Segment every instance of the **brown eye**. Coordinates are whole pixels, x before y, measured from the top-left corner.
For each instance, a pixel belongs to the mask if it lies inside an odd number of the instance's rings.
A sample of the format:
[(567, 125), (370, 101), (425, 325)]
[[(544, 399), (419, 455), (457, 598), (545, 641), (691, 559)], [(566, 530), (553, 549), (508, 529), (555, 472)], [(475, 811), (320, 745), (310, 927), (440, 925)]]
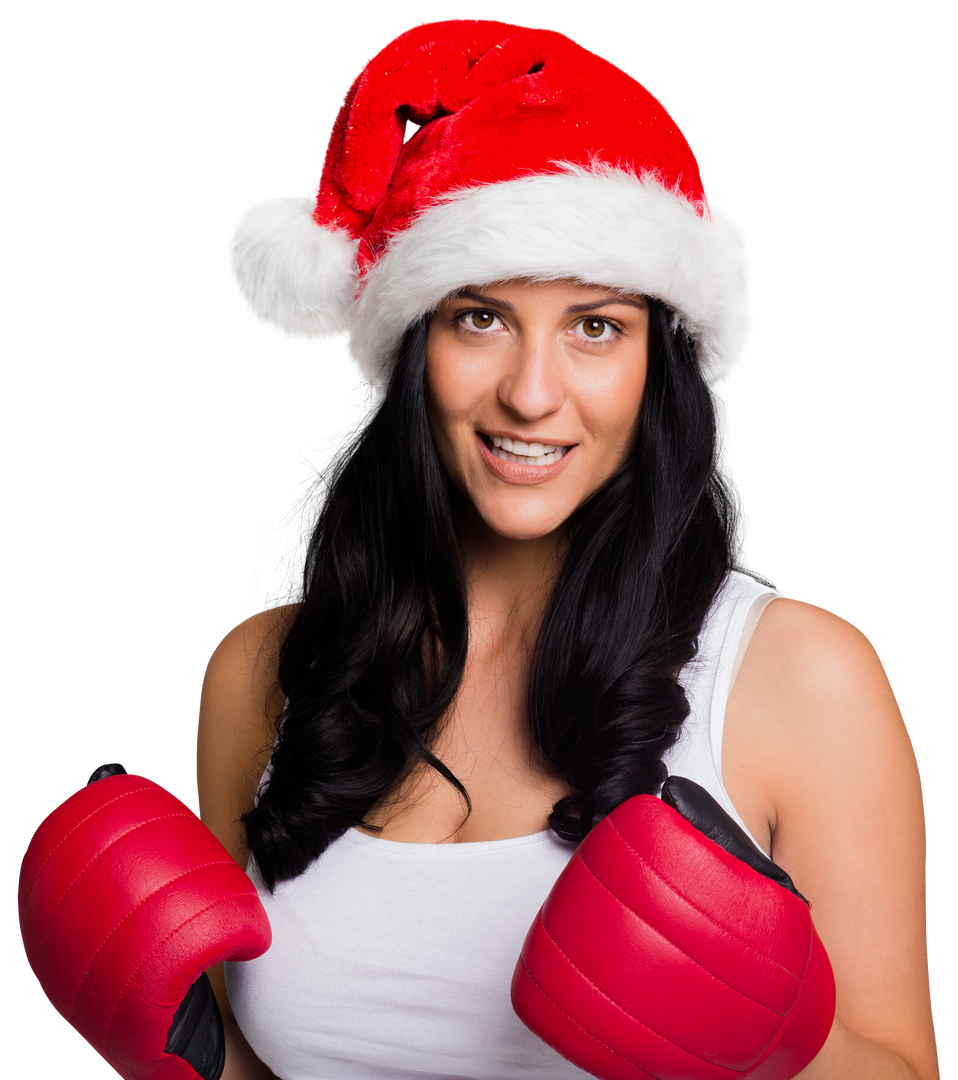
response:
[(605, 320), (594, 318), (583, 320), (581, 325), (586, 336), (593, 339), (597, 339), (603, 337), (608, 326)]
[(474, 311), (469, 314), (469, 320), (473, 327), (477, 329), (484, 330), (490, 328), (493, 324), (495, 320), (495, 315), (488, 311)]

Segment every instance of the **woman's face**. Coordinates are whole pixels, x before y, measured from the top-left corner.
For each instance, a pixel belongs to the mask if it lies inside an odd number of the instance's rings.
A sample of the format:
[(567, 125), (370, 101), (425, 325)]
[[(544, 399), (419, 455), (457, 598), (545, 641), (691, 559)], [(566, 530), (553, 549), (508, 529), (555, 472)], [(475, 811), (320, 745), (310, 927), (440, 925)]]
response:
[(649, 309), (644, 297), (568, 281), (536, 283), (521, 280), (467, 289), (444, 301), (431, 319), (425, 362), (430, 420), (438, 456), (452, 482), (493, 532), (512, 539), (532, 539), (550, 535), (616, 471), (633, 444), (647, 372)]

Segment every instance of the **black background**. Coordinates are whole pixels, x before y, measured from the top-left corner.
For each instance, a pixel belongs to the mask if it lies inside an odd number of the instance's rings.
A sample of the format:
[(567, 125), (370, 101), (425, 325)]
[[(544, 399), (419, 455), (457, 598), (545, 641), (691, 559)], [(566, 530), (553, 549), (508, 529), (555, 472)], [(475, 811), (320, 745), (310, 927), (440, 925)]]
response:
[[(117, 756), (192, 800), (193, 713), (203, 664), (218, 636), (239, 617), (252, 519), (267, 514), (296, 474), (285, 447), (332, 424), (346, 372), (336, 354), (290, 348), (249, 328), (231, 302), (217, 256), (222, 224), (249, 194), (306, 187), (339, 96), (364, 56), (429, 10), (356, 19), (361, 28), (310, 10), (243, 19), (223, 9), (219, 24), (202, 31), (180, 12), (159, 27), (119, 26), (116, 49), (87, 56), (81, 80), (60, 71), (66, 108), (48, 128), (45, 225), (51, 240), (37, 266), (45, 281), (60, 282), (52, 310), (41, 311), (38, 338), (51, 348), (23, 358), (38, 387), (23, 455), (26, 486), (10, 525), (17, 580), (27, 585), (17, 639), (24, 672), (16, 746), (26, 789), (14, 799), (14, 847), (21, 851), (33, 825), (99, 761)], [(756, 234), (765, 323), (751, 367), (739, 383), (736, 426), (759, 527), (752, 547), (756, 563), (798, 595), (839, 611), (873, 635), (891, 671), (921, 755), (929, 756), (932, 701), (918, 653), (921, 490), (912, 458), (924, 435), (913, 408), (917, 363), (903, 346), (904, 301), (893, 271), (900, 241), (875, 225), (891, 216), (885, 189), (888, 132), (908, 133), (909, 116), (882, 72), (881, 53), (807, 26), (783, 31), (725, 23), (686, 25), (655, 15), (626, 28), (619, 16), (569, 16), (562, 28), (634, 71), (663, 98), (690, 136), (719, 196), (749, 220)], [(21, 962), (24, 1017), (40, 1027), (36, 1075), (104, 1076), (103, 1067), (46, 1008)], [(544, 8), (504, 13), (518, 22), (552, 23)]]

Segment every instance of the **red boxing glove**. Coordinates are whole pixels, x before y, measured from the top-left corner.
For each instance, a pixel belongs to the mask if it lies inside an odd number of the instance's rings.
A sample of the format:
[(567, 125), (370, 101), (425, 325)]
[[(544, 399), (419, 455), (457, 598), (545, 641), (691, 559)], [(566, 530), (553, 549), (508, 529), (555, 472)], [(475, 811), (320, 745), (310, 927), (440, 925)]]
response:
[[(98, 779), (63, 803), (39, 826), (22, 863), (19, 894), (21, 931), (30, 964), (53, 1005), (125, 1079), (138, 1080), (217, 1080), (223, 1069), (222, 1023), (205, 972), (221, 960), (251, 960), (268, 949), (271, 938), (267, 917), (251, 882), (215, 837), (184, 804), (150, 780), (124, 774)], [(93, 775), (119, 770), (120, 766), (108, 766)]]
[(812, 923), (809, 910), (784, 873), (753, 847), (743, 832), (697, 784), (675, 777), (666, 783), (677, 791), (683, 813), (690, 795), (692, 819), (740, 855), (730, 854), (659, 798), (641, 794), (622, 804), (590, 832), (558, 879), (527, 936), (512, 982), (514, 1010), (530, 1029), (571, 1062), (602, 1080), (725, 1080), (733, 1076), (764, 1080), (790, 1080), (815, 1057), (828, 1035), (834, 1015), (835, 989), (830, 963)]

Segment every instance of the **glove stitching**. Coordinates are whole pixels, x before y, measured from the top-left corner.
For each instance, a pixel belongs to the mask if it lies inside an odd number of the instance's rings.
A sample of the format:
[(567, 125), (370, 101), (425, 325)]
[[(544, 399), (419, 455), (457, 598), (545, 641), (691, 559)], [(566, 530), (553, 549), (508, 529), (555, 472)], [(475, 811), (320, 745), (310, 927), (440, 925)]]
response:
[(523, 957), (520, 956), (520, 962), (528, 979), (551, 1004), (570, 1022), (588, 1036), (644, 1075), (650, 1077), (654, 1080), (663, 1080), (659, 1075), (650, 1072), (630, 1059), (589, 1030), (576, 1020), (552, 998), (531, 973)]
[(37, 940), (36, 955), (38, 955), (44, 938), (60, 907), (72, 889), (94, 863), (113, 846), (134, 832), (153, 822), (179, 817), (188, 817), (192, 816), (187, 812), (162, 815), (137, 823), (120, 835), (116, 836), (90, 859), (65, 890), (50, 915), (41, 934)]
[(112, 1012), (106, 1038), (106, 1045), (103, 1054), (108, 1054), (113, 1028), (120, 1005), (127, 990), (139, 973), (152, 959), (155, 954), (173, 937), (192, 922), (198, 919), (214, 908), (237, 899), (249, 899), (249, 894), (245, 892), (236, 892), (219, 899), (200, 911), (195, 913), (168, 933), (142, 961), (138, 967), (133, 971), (122, 989)]
[(103, 940), (92, 955), (78, 981), (68, 1020), (72, 1024), (76, 1005), (82, 985), (99, 953), (121, 926), (145, 904), (162, 892), (191, 874), (204, 869), (217, 866), (231, 866), (236, 864), (231, 860), (214, 861), (190, 868), (160, 886), (147, 896), (143, 898), (123, 917)]
[(578, 974), (585, 981), (598, 993), (617, 1009), (636, 1023), (667, 1043), (691, 1057), (717, 1068), (726, 1069), (736, 1076), (742, 1075), (740, 1071), (720, 1064), (696, 1054), (655, 1029), (646, 1022), (640, 1019), (600, 988), (572, 959), (562, 948), (546, 927), (540, 909), (539, 916), (539, 922), (543, 931), (557, 950)]
[[(754, 1004), (775, 1016), (778, 1016), (780, 1021), (784, 1019), (788, 1012), (781, 1013), (774, 1009), (763, 1001), (759, 1001), (738, 988), (725, 981), (724, 978), (709, 969), (705, 967), (703, 963), (694, 957), (685, 949), (655, 926), (636, 911), (632, 905), (627, 903), (616, 893), (611, 890), (602, 879), (595, 872), (589, 864), (585, 862), (581, 855), (578, 855), (573, 858), (578, 858), (580, 863), (585, 867), (601, 887), (620, 905), (630, 912), (646, 927), (653, 933), (657, 934), (664, 941), (670, 944), (681, 953), (696, 966), (699, 970), (712, 977), (718, 983), (724, 986), (735, 994)], [(672, 888), (672, 892), (682, 900), (686, 900), (686, 897)], [(716, 926), (721, 930), (725, 929), (721, 924), (712, 919)], [(741, 941), (735, 933), (729, 936), (736, 937), (736, 941)], [(757, 949), (753, 949), (759, 956), (763, 955)], [(781, 969), (790, 975), (793, 973), (785, 969)], [(663, 881), (665, 887), (669, 886), (669, 882)], [(649, 866), (654, 875), (656, 870)], [(642, 860), (642, 854), (637, 857)], [(643, 858), (642, 862), (647, 862)], [(651, 1027), (650, 1030), (656, 1030)], [(690, 906), (694, 907), (694, 903)]]
[(103, 804), (92, 811), (63, 836), (49, 853), (37, 870), (24, 896), (24, 903), (35, 885), (37, 880), (48, 862), (62, 845), (84, 824), (98, 813), (124, 798), (142, 791), (151, 789), (146, 786), (127, 791)]
[[(651, 923), (636, 912), (635, 908), (630, 905), (625, 903), (621, 896), (611, 890), (602, 879), (598, 877), (592, 867), (579, 856), (579, 860), (582, 864), (609, 895), (619, 904), (631, 913), (651, 931), (661, 937), (662, 941), (668, 942), (694, 964), (700, 971), (704, 971), (706, 975), (711, 975), (714, 980), (732, 991), (732, 994), (736, 994), (740, 997), (757, 1005), (759, 1009), (763, 1009), (774, 1016), (778, 1016), (779, 1020), (783, 1020), (788, 1013), (781, 1013), (777, 1010), (773, 1009), (763, 1001), (758, 1001), (750, 995), (726, 982), (724, 978), (707, 968), (698, 960), (689, 953), (681, 946), (663, 933), (658, 927), (653, 927)], [(677, 896), (684, 900), (687, 898), (680, 893), (673, 890)], [(715, 923), (719, 929), (724, 929), (719, 923)], [(757, 949), (754, 949), (755, 953), (761, 956)], [(651, 871), (655, 875), (655, 869)], [(791, 975), (793, 972), (786, 972)], [(643, 859), (640, 855), (638, 859)], [(737, 936), (732, 933), (732, 937)]]
[(742, 937), (729, 927), (725, 925), (679, 890), (662, 875), (656, 869), (630, 842), (611, 820), (606, 819), (611, 827), (624, 843), (658, 880), (676, 896), (682, 900), (721, 930), (738, 941), (752, 952), (759, 956), (790, 976), (800, 983), (804, 976), (795, 972)]

